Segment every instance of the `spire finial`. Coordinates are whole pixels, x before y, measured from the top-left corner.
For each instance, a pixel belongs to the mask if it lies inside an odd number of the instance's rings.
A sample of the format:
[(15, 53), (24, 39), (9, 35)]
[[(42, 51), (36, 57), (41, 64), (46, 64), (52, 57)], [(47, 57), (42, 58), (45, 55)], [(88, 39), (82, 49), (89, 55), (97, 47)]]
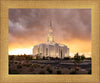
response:
[(50, 18), (50, 26), (52, 29), (52, 20)]
[(52, 21), (50, 19), (50, 27), (52, 27)]

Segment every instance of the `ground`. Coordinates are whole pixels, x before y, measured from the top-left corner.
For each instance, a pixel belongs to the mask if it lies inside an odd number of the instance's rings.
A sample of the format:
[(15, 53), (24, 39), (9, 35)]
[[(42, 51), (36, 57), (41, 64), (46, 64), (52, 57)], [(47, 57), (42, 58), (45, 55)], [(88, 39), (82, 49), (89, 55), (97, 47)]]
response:
[[(84, 61), (80, 63), (77, 64), (77, 66), (75, 66), (75, 63), (74, 65), (73, 60), (23, 60), (19, 61), (15, 60), (14, 61), (10, 60), (9, 63), (9, 74), (91, 74), (91, 62), (90, 60)], [(76, 67), (76, 71), (75, 72), (75, 67)]]

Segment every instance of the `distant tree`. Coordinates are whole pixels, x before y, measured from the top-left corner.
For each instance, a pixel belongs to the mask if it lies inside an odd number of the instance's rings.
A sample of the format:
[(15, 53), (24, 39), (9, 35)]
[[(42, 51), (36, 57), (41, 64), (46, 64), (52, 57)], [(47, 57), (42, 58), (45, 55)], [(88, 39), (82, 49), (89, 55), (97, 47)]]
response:
[(32, 60), (32, 56), (28, 55), (26, 56), (26, 60)]
[(71, 58), (67, 57), (64, 57), (64, 60), (69, 60)]
[(81, 58), (77, 52), (74, 57), (74, 61), (77, 63), (79, 63), (81, 60)]
[(45, 58), (47, 57), (43, 56), (43, 60), (47, 59)]
[(50, 56), (47, 56), (46, 59), (49, 60), (50, 60)]
[(14, 58), (14, 55), (10, 55), (12, 56), (9, 56), (9, 60), (12, 60), (13, 62)]
[(83, 54), (81, 57), (80, 55), (82, 62), (85, 58), (85, 57)]
[(30, 60), (32, 60), (32, 56), (30, 56)]
[(25, 57), (26, 57), (26, 54), (22, 55)]
[(87, 60), (91, 60), (91, 57), (87, 57), (89, 58), (84, 58)]
[(57, 57), (54, 59), (59, 60), (59, 58)]
[(54, 60), (54, 58), (52, 57), (48, 57), (51, 59), (49, 60)]
[(40, 57), (37, 53), (36, 58), (37, 61), (38, 59), (39, 61)]
[(25, 56), (25, 57), (27, 61), (29, 57), (27, 56)]
[(80, 64), (81, 59), (78, 53), (76, 53), (74, 57), (74, 66), (75, 72), (76, 72), (78, 65), (79, 62)]

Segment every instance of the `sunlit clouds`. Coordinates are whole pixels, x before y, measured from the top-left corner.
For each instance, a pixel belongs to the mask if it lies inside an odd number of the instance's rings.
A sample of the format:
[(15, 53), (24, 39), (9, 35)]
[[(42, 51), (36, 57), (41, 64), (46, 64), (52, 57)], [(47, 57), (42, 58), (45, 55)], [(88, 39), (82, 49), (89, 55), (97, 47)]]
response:
[(78, 52), (80, 54), (85, 54), (86, 57), (91, 56), (91, 9), (9, 9), (9, 54), (32, 54), (32, 50), (33, 46), (37, 44), (44, 43), (47, 41), (47, 37), (48, 31), (50, 27), (50, 20), (52, 20), (52, 24), (54, 32), (54, 36), (55, 38), (54, 40), (58, 43), (62, 43), (66, 45), (70, 48), (70, 55), (73, 56), (74, 56), (74, 54)]

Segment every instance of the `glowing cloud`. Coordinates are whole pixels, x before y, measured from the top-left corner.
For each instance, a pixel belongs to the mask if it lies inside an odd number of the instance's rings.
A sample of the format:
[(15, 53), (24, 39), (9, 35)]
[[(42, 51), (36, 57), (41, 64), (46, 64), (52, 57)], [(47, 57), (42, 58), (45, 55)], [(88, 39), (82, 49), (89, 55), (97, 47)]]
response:
[(86, 56), (90, 56), (91, 54), (91, 9), (9, 9), (9, 54), (32, 54), (32, 48), (35, 44), (44, 43), (46, 42), (48, 31), (50, 27), (50, 19), (52, 19), (52, 24), (54, 31), (55, 41), (59, 43), (63, 43), (67, 45), (70, 49), (70, 55), (72, 56), (76, 53), (78, 52), (82, 54), (82, 53), (86, 55)]

